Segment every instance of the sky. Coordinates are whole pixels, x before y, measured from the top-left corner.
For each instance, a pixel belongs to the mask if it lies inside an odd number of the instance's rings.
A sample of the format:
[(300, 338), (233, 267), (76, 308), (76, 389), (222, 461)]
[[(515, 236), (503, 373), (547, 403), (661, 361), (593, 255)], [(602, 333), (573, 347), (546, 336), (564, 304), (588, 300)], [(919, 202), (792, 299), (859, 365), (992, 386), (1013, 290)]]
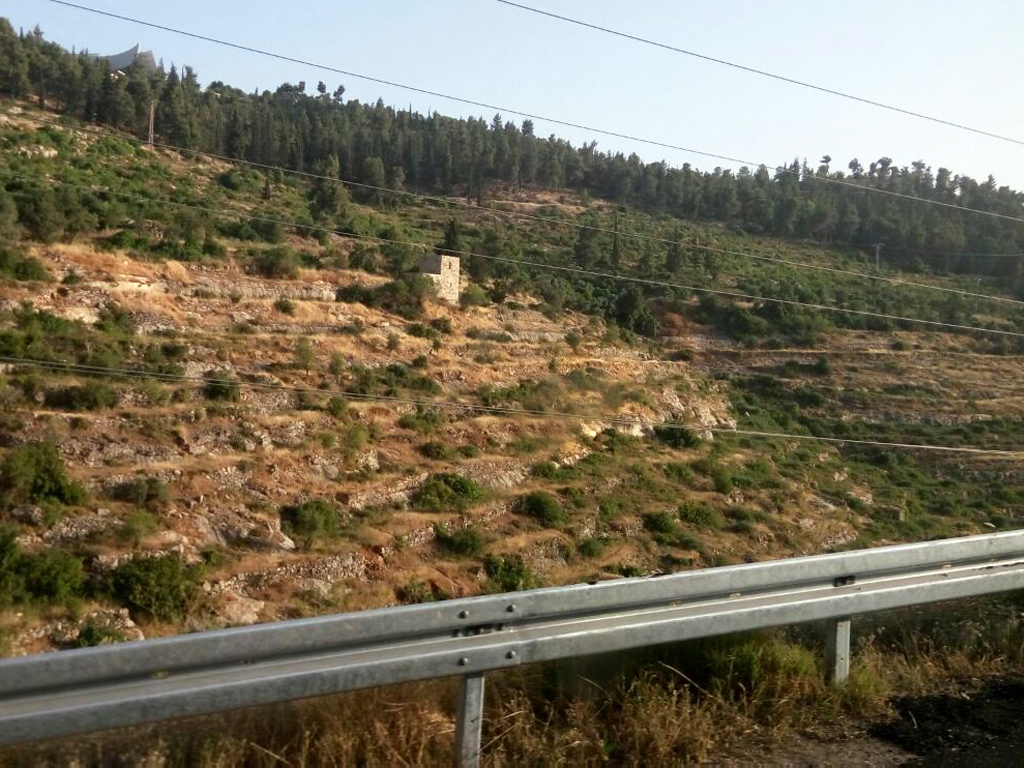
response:
[[(916, 160), (984, 180), (991, 173), (999, 183), (1024, 190), (1024, 146), (942, 126), (556, 21), (487, 0), (244, 0), (177, 0), (173, 3), (78, 0), (81, 4), (248, 45), (353, 72), (501, 106), (503, 119), (522, 122), (517, 110), (774, 166), (798, 157), (814, 164), (827, 153), (837, 169), (856, 157), (865, 165), (885, 155), (902, 167)], [(1024, 4), (1018, 0), (863, 0), (852, 2), (794, 0), (522, 0), (529, 5), (731, 61), (1024, 140), (1024, 101), (1017, 96), (1024, 67)], [(41, 27), (47, 37), (67, 47), (114, 54), (139, 43), (167, 65), (192, 65), (203, 84), (218, 80), (251, 91), (305, 80), (309, 92), (323, 79), (331, 90), (344, 83), (347, 97), (457, 116), (494, 117), (492, 111), (202, 42), (38, 0), (4, 0), (0, 12), (17, 28)], [(566, 138), (576, 144), (596, 139), (600, 150), (635, 152), (645, 161), (688, 162), (701, 169), (739, 165), (534, 120), (536, 133)]]

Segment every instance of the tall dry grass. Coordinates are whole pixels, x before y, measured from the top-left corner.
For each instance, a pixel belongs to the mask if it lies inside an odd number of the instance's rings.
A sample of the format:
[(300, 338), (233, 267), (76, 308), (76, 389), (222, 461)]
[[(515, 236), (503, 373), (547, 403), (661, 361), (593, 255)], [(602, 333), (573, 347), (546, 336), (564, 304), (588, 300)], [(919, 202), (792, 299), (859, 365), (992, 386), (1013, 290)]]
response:
[[(743, 754), (744, 744), (778, 744), (791, 732), (824, 732), (885, 718), (891, 696), (924, 694), (991, 677), (1024, 671), (1024, 600), (1020, 596), (919, 609), (857, 620), (853, 671), (847, 685), (833, 687), (824, 680), (820, 628), (805, 627), (692, 642), (564, 665), (543, 665), (489, 675), (484, 735), (485, 763), (493, 766), (606, 764), (658, 766), (711, 759), (724, 752)], [(455, 680), (412, 684), (163, 724), (0, 752), (2, 765), (147, 766), (391, 766), (450, 765), (454, 726)]]

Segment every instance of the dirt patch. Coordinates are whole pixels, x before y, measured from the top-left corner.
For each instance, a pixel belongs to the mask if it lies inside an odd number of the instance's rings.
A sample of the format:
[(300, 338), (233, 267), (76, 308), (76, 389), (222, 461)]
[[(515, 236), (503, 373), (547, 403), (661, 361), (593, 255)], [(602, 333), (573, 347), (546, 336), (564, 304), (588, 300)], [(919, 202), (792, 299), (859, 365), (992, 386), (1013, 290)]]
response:
[(1024, 720), (1021, 716), (1021, 706), (1024, 701), (1024, 677), (985, 683), (971, 691), (950, 695), (899, 698), (893, 702), (897, 714), (893, 720), (872, 729), (872, 735), (915, 754), (917, 758), (908, 763), (913, 765), (944, 766), (1017, 765), (1024, 754)]

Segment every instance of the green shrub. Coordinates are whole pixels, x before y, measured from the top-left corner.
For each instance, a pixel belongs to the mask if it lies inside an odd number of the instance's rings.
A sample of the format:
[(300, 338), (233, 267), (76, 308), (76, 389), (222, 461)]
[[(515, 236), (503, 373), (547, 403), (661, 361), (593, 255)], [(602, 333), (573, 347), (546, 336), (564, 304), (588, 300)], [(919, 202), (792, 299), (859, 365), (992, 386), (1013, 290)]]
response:
[(442, 317), (433, 319), (429, 322), (430, 327), (440, 333), (449, 334), (453, 332), (453, 326), (450, 319)]
[(430, 441), (419, 446), (419, 450), (422, 455), (429, 459), (438, 460), (445, 460), (450, 459), (454, 456), (454, 451), (446, 445), (437, 441)]
[(335, 506), (326, 501), (317, 499), (304, 502), (299, 505), (281, 507), (280, 514), (283, 529), (288, 533), (301, 538), (304, 546), (308, 549), (316, 539), (325, 536), (337, 535), (341, 528), (341, 514)]
[(485, 291), (480, 286), (473, 284), (469, 284), (462, 292), (460, 296), (460, 306), (463, 308), (478, 306), (488, 306), (491, 302)]
[(656, 426), (654, 429), (654, 436), (660, 441), (671, 447), (679, 449), (698, 447), (702, 442), (699, 436), (689, 428), (677, 425), (670, 426)]
[(600, 538), (594, 537), (590, 537), (582, 540), (577, 544), (577, 551), (582, 557), (591, 558), (600, 556), (604, 551), (606, 547), (606, 542)]
[(159, 621), (177, 621), (185, 618), (198, 592), (198, 569), (186, 564), (177, 554), (168, 553), (155, 557), (136, 557), (120, 564), (108, 576), (108, 589), (113, 597), (129, 608), (134, 617), (150, 618)]
[(158, 527), (158, 520), (154, 515), (144, 509), (139, 509), (128, 515), (123, 522), (119, 534), (123, 538), (130, 541), (136, 546), (148, 535), (156, 531)]
[(672, 535), (676, 533), (677, 529), (677, 525), (675, 520), (671, 514), (667, 512), (653, 512), (643, 514), (642, 519), (644, 528), (652, 533), (664, 535)]
[(692, 484), (694, 477), (692, 469), (687, 465), (680, 463), (667, 463), (662, 468), (667, 478), (671, 481), (680, 484), (688, 485)]
[(3, 524), (0, 528), (0, 608), (16, 604), (24, 598), (24, 584), (20, 567), (21, 552), (17, 541), (19, 532), (16, 526)]
[(466, 330), (465, 334), (468, 338), (480, 341), (486, 341), (502, 343), (508, 343), (513, 341), (513, 337), (505, 331), (494, 331), (473, 327)]
[(25, 588), (32, 597), (43, 602), (54, 604), (67, 603), (80, 596), (86, 580), (85, 572), (80, 559), (62, 550), (56, 549), (46, 549), (36, 554), (22, 557), (21, 567), (23, 573)]
[(83, 648), (121, 642), (125, 642), (125, 636), (113, 627), (105, 626), (89, 620), (80, 629), (78, 635), (70, 644), (72, 648)]
[(0, 245), (0, 278), (4, 278), (19, 281), (49, 281), (51, 276), (42, 263), (34, 257), (25, 255), (12, 248)]
[(436, 539), (440, 545), (454, 554), (466, 556), (475, 556), (481, 553), (485, 545), (485, 540), (479, 529), (473, 526), (464, 527), (453, 531), (446, 525), (438, 525), (434, 528)]
[(491, 591), (500, 592), (516, 591), (536, 586), (537, 579), (520, 555), (507, 555), (505, 556), (487, 556), (484, 561), (484, 570), (489, 579)]
[(516, 504), (517, 511), (535, 518), (547, 527), (552, 527), (566, 520), (566, 513), (555, 497), (549, 493), (541, 491), (534, 491), (519, 498)]
[(44, 397), (45, 406), (53, 408), (75, 411), (90, 411), (114, 407), (118, 401), (118, 396), (115, 390), (101, 382), (88, 382), (82, 385), (63, 387), (46, 391)]
[(299, 273), (298, 259), (294, 251), (286, 247), (276, 247), (262, 252), (254, 259), (253, 268), (258, 274), (264, 277), (282, 279), (293, 279), (298, 277)]
[(159, 477), (147, 476), (127, 481), (118, 485), (114, 490), (113, 494), (116, 499), (133, 504), (138, 507), (152, 510), (163, 505), (169, 499), (169, 492), (165, 483)]
[(39, 503), (50, 500), (70, 505), (79, 505), (85, 502), (87, 495), (84, 488), (78, 483), (71, 481), (67, 476), (64, 465), (53, 443), (40, 442), (26, 445), (10, 451), (0, 465), (0, 491), (9, 503)]
[(440, 411), (418, 405), (415, 414), (406, 414), (399, 418), (397, 424), (400, 428), (407, 429), (411, 429), (424, 434), (433, 432), (437, 426), (444, 422), (444, 418)]
[(294, 302), (286, 298), (280, 298), (273, 303), (275, 310), (287, 315), (294, 315), (296, 308), (296, 306)]
[(364, 424), (353, 424), (339, 434), (339, 447), (346, 457), (351, 457), (364, 448), (369, 441), (370, 437), (369, 429)]
[(413, 495), (413, 502), (426, 511), (443, 512), (463, 511), (473, 504), (485, 498), (485, 492), (477, 483), (460, 475), (449, 473), (440, 473), (431, 476)]
[(235, 402), (240, 399), (239, 383), (228, 377), (215, 375), (209, 378), (203, 388), (203, 395), (208, 399)]
[(554, 462), (549, 460), (538, 462), (531, 467), (531, 473), (533, 476), (545, 479), (554, 479), (558, 476), (559, 470), (559, 466)]
[(723, 494), (727, 494), (731, 492), (733, 488), (733, 480), (731, 474), (728, 469), (722, 466), (714, 466), (710, 474), (716, 492)]
[(702, 528), (716, 529), (721, 528), (724, 523), (723, 515), (715, 508), (696, 502), (686, 502), (678, 508), (678, 516), (681, 521), (687, 524)]
[(327, 402), (326, 407), (326, 411), (333, 417), (337, 419), (344, 417), (348, 409), (348, 401), (341, 397), (337, 396), (332, 396)]

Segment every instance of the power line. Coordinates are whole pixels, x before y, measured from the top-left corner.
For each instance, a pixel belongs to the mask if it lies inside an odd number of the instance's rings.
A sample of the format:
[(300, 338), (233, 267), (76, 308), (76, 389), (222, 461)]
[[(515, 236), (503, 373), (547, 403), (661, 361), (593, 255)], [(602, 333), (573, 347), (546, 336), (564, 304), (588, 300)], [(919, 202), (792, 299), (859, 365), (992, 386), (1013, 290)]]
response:
[(224, 376), (210, 376), (204, 377), (144, 371), (140, 369), (94, 366), (0, 355), (0, 363), (26, 365), (64, 372), (117, 377), (151, 379), (168, 383), (180, 383), (221, 384), (228, 381), (241, 387), (299, 393), (340, 396), (351, 399), (494, 413), (509, 415), (521, 415), (582, 421), (589, 420), (631, 426), (667, 428), (730, 435), (825, 442), (833, 444), (849, 444), (951, 453), (960, 453), (1008, 458), (1024, 458), (1024, 451), (979, 448), (968, 446), (951, 446), (862, 439), (852, 439), (770, 432), (766, 431), (697, 426), (674, 422), (655, 423), (648, 420), (612, 414), (591, 415), (510, 407), (478, 405), (449, 401), (370, 394), (342, 390), (335, 391), (278, 384), (229, 379)]
[[(305, 178), (335, 182), (348, 186), (434, 202), (444, 205), (454, 205), (474, 211), (485, 211), (499, 215), (526, 219), (668, 245), (676, 245), (690, 249), (772, 263), (814, 271), (821, 271), (882, 282), (902, 287), (922, 289), (1020, 305), (1024, 305), (1024, 301), (1010, 298), (933, 285), (841, 268), (807, 263), (739, 251), (689, 243), (640, 233), (633, 233), (546, 216), (516, 211), (508, 211), (494, 206), (476, 205), (457, 200), (341, 179), (320, 174), (296, 170), (158, 142), (149, 142), (130, 135), (123, 135), (118, 138), (143, 146), (153, 146), (182, 153), (205, 157), (229, 163), (237, 163), (260, 169), (291, 174)], [(111, 134), (104, 131), (81, 126), (71, 127), (62, 122), (25, 114), (20, 114), (0, 109), (0, 113), (20, 117), (43, 124), (66, 128), (104, 137)]]
[[(697, 292), (754, 302), (765, 302), (892, 321), (921, 324), (927, 326), (1024, 338), (1024, 333), (1020, 332), (908, 317), (773, 297), (768, 297), (657, 280), (560, 265), (556, 265), (461, 250), (448, 251), (461, 257), (471, 257), (580, 275)], [(367, 240), (379, 243), (408, 246), (418, 248), (431, 248), (423, 243), (342, 232), (326, 227), (287, 221), (263, 216), (249, 216), (251, 220), (331, 234), (341, 237)], [(222, 217), (238, 215), (204, 206), (162, 200), (104, 189), (105, 193), (126, 199), (199, 211)], [(95, 193), (95, 187), (54, 179), (41, 179), (7, 171), (0, 170), (0, 175), (26, 180), (32, 183), (42, 182), (86, 190)]]
[(859, 96), (722, 59), (584, 21), (540, 9), (509, 0), (495, 0), (504, 5), (615, 36), (743, 71), (753, 74), (850, 100), (882, 109), (921, 119), (992, 138), (1024, 146), (1024, 141), (992, 132)]
[(934, 257), (938, 256), (949, 257), (992, 258), (997, 258), (1004, 257), (1015, 258), (1024, 257), (1024, 252), (962, 252), (940, 251), (931, 250), (927, 251), (913, 251), (886, 246), (890, 250), (902, 255), (926, 257)]
[[(227, 47), (362, 80), (486, 109), (594, 133), (738, 164), (757, 167), (769, 167), (769, 164), (722, 155), (606, 129), (514, 109), (355, 72), (197, 33), (171, 27), (62, 0), (45, 0), (55, 4)], [(995, 218), (1024, 223), (1024, 218), (927, 199), (904, 193), (858, 184), (841, 179), (815, 175), (812, 181), (834, 184), (859, 190), (943, 207), (962, 212), (970, 212)], [(779, 165), (775, 171), (794, 175), (800, 180), (801, 172)]]

